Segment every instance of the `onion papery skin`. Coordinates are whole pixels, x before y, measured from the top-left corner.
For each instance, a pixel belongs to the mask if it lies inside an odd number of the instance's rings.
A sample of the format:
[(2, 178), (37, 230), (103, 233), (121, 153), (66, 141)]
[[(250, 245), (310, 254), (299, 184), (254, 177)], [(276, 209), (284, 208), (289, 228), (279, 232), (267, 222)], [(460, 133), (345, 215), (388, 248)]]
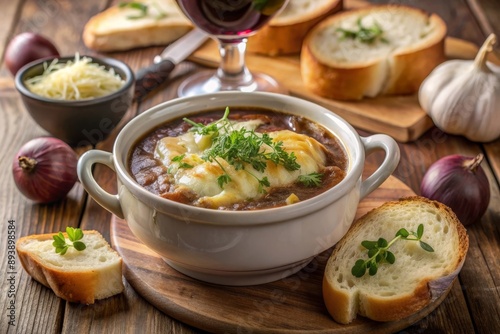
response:
[(56, 46), (49, 40), (43, 36), (32, 32), (23, 32), (13, 38), (6, 47), (4, 58), (5, 64), (13, 76), (15, 76), (18, 70), (25, 65), (35, 60), (48, 57), (59, 57), (60, 55)]
[[(76, 169), (78, 158), (76, 154), (68, 144), (56, 138), (50, 137), (41, 137), (32, 140), (24, 144), (15, 157), (12, 166), (12, 170), (15, 183), (20, 192), (26, 197), (38, 203), (50, 203), (64, 198), (74, 185), (78, 179)], [(20, 161), (26, 161), (26, 159), (36, 162), (31, 170), (24, 164)]]
[(421, 195), (430, 199), (436, 200), (450, 207), (455, 213), (463, 225), (469, 225), (479, 221), (486, 211), (488, 207), (490, 198), (490, 189), (487, 177), (480, 165), (478, 163), (472, 170), (469, 166), (474, 159), (482, 161), (483, 155), (481, 154), (476, 157), (468, 157), (456, 154), (444, 157), (432, 164), (424, 175), (421, 185)]

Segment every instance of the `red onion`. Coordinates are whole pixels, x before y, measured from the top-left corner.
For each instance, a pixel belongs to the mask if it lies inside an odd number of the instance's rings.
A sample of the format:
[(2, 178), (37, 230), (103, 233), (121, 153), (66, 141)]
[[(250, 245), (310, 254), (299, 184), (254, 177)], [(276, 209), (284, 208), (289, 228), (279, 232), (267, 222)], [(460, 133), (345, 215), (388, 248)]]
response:
[(13, 77), (21, 67), (30, 62), (39, 59), (51, 56), (59, 56), (59, 53), (57, 49), (50, 40), (40, 35), (30, 32), (25, 32), (16, 36), (11, 40), (6, 48), (4, 57), (6, 65)]
[(16, 186), (24, 196), (36, 202), (43, 203), (49, 203), (63, 198), (71, 189), (77, 180), (77, 174), (76, 169), (78, 158), (76, 154), (69, 145), (59, 139), (51, 137), (41, 137), (32, 140), (23, 145), (13, 161), (12, 170)]
[(483, 154), (480, 154), (475, 157), (467, 157), (459, 155), (450, 155), (440, 159), (430, 166), (423, 178), (421, 185), (421, 195), (430, 199), (436, 200), (446, 205), (452, 209), (463, 224), (468, 225), (477, 222), (484, 214), (489, 204), (490, 196), (490, 189), (488, 180), (483, 170), (480, 165), (483, 159)]

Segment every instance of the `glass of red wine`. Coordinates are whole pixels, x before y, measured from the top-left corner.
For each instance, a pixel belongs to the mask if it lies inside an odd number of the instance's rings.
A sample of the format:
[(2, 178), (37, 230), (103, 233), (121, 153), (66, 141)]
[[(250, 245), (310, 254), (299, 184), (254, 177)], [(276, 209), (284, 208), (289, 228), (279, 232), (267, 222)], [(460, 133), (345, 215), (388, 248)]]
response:
[(275, 79), (262, 73), (251, 73), (245, 63), (245, 55), (247, 38), (255, 33), (284, 7), (288, 0), (177, 0), (179, 6), (195, 25), (209, 34), (218, 41), (221, 60), (218, 70), (212, 71), (202, 71), (189, 77), (179, 85), (178, 96), (190, 96), (231, 90), (248, 92), (255, 91), (263, 91), (285, 93), (286, 91)]

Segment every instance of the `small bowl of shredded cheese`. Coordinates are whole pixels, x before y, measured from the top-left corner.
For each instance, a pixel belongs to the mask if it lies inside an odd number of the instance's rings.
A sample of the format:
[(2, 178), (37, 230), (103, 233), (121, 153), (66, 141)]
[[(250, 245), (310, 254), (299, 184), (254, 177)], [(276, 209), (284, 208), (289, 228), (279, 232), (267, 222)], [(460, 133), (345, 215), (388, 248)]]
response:
[(73, 56), (56, 58), (46, 58), (29, 63), (18, 71), (15, 78), (16, 87), (28, 112), (37, 123), (52, 135), (61, 139), (74, 146), (81, 146), (94, 145), (106, 138), (121, 120), (132, 103), (134, 84), (134, 75), (130, 67), (118, 59), (90, 56), (81, 56), (77, 54)]

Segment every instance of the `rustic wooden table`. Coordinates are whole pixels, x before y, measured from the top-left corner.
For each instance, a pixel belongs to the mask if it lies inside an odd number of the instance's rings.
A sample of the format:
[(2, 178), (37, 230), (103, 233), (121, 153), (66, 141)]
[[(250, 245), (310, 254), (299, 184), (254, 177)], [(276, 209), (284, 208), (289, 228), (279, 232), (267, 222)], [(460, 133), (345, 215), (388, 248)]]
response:
[[(9, 226), (15, 226), (15, 238), (31, 234), (61, 231), (67, 226), (78, 226), (84, 229), (98, 229), (109, 240), (111, 215), (94, 202), (85, 192), (80, 184), (76, 185), (65, 200), (51, 205), (37, 205), (24, 198), (15, 187), (10, 170), (13, 157), (22, 144), (35, 137), (47, 134), (28, 116), (14, 87), (13, 79), (6, 69), (2, 59), (0, 74), (0, 133), (3, 133), (0, 154), (0, 216), (0, 332), (8, 333), (197, 333), (199, 330), (176, 320), (152, 306), (127, 283), (125, 293), (87, 306), (68, 303), (58, 298), (49, 290), (31, 279), (23, 270), (18, 259), (14, 260), (14, 270), (10, 269), (7, 250)], [(394, 174), (417, 194), (423, 174), (432, 162), (445, 155), (454, 154), (475, 155), (481, 151), (487, 156), (483, 164), (491, 185), (491, 201), (487, 212), (479, 223), (469, 227), (470, 247), (465, 265), (447, 298), (434, 312), (404, 330), (403, 333), (500, 333), (500, 140), (481, 145), (456, 136), (446, 135), (434, 127), (416, 140), (400, 144), (402, 156), (400, 165)], [(16, 34), (25, 31), (39, 32), (51, 38), (58, 46), (62, 54), (70, 55), (76, 52), (94, 54), (84, 46), (81, 37), (83, 26), (91, 16), (106, 8), (112, 1), (89, 0), (83, 1), (61, 0), (11, 0), (2, 2), (0, 14), (0, 55), (3, 55), (6, 44)], [(398, 0), (397, 3), (404, 3), (438, 13), (448, 23), (449, 35), (480, 45), (489, 33), (494, 32), (500, 37), (500, 3), (496, 0), (449, 0), (445, 1), (425, 0)], [(126, 52), (110, 54), (110, 56), (123, 60), (136, 70), (151, 63), (152, 59), (162, 48), (153, 47)], [(127, 119), (161, 102), (176, 97), (171, 85), (164, 85), (161, 89), (130, 109)], [(104, 188), (111, 192), (115, 189), (114, 174), (105, 168), (97, 167), (95, 175)], [(110, 138), (97, 146), (102, 149), (111, 150), (114, 132)], [(373, 0), (374, 4), (388, 1)], [(372, 162), (379, 158), (369, 157)]]

